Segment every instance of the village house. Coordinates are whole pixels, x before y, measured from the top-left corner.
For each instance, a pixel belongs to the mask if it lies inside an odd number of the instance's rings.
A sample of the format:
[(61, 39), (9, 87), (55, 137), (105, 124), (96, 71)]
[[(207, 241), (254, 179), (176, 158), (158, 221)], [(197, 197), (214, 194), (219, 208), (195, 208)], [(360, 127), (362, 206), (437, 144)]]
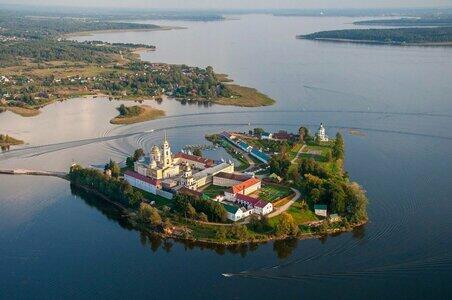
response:
[(266, 215), (273, 211), (273, 207), (272, 203), (267, 202), (258, 198), (254, 198), (243, 194), (236, 194), (234, 198), (235, 198), (235, 202), (240, 205), (242, 205), (249, 209), (253, 209), (253, 213), (261, 215)]
[(235, 201), (236, 195), (239, 194), (248, 195), (252, 193), (261, 188), (261, 180), (257, 178), (253, 177), (245, 181), (232, 186), (229, 190), (225, 191), (225, 198), (230, 201)]
[(327, 217), (327, 205), (321, 204), (315, 204), (314, 207), (314, 211), (316, 215), (324, 217)]

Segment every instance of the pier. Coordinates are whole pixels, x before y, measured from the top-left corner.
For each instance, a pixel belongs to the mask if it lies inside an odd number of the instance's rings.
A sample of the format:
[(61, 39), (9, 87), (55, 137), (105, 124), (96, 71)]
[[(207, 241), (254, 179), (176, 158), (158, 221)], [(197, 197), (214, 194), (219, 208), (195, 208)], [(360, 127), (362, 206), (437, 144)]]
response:
[(64, 179), (66, 179), (67, 174), (66, 172), (50, 171), (35, 170), (25, 169), (0, 169), (0, 174), (9, 175), (20, 175), (41, 176), (47, 176), (56, 177)]

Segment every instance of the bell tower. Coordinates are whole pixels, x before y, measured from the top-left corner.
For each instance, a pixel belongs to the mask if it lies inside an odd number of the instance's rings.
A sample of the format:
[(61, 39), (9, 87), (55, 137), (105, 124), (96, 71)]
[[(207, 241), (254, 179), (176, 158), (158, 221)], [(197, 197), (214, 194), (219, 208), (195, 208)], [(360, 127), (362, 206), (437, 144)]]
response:
[(165, 130), (164, 138), (162, 146), (163, 156), (162, 158), (163, 160), (162, 164), (164, 169), (172, 165), (172, 161), (171, 150), (170, 145), (168, 141), (166, 132)]

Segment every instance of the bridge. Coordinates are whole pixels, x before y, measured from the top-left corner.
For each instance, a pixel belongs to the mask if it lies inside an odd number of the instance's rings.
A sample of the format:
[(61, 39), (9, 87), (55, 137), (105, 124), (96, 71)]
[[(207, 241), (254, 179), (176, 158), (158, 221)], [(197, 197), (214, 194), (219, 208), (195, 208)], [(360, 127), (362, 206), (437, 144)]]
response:
[(35, 170), (25, 169), (0, 169), (0, 174), (11, 175), (22, 175), (43, 176), (48, 176), (62, 178), (62, 179), (66, 179), (67, 174), (66, 172), (50, 171)]

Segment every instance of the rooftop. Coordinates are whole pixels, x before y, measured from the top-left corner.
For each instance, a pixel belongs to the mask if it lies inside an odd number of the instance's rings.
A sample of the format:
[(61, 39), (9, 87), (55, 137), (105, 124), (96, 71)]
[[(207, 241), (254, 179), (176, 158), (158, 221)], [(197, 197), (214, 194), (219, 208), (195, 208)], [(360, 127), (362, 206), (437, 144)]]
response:
[(221, 163), (221, 164), (214, 166), (193, 174), (193, 178), (196, 180), (198, 180), (204, 177), (221, 171), (227, 167), (231, 165), (227, 163)]
[(241, 194), (237, 194), (236, 197), (236, 198), (240, 200), (248, 203), (254, 207), (258, 207), (263, 208), (269, 203), (265, 201), (258, 198), (255, 198)]
[(215, 177), (217, 177), (234, 180), (239, 181), (245, 181), (251, 178), (248, 176), (243, 174), (231, 173), (221, 172), (215, 175)]
[(315, 204), (314, 207), (314, 209), (325, 210), (327, 210), (327, 205), (321, 204)]
[(249, 187), (253, 186), (261, 181), (260, 179), (253, 177), (252, 177), (243, 182), (233, 186), (232, 188), (232, 192), (235, 194), (237, 194)]
[(226, 210), (226, 211), (230, 213), (234, 214), (241, 208), (231, 205), (222, 203), (222, 204)]
[(214, 165), (214, 161), (210, 159), (205, 158), (198, 156), (188, 154), (180, 152), (179, 152), (173, 157), (178, 158), (182, 158), (188, 160), (194, 161), (205, 164), (206, 167), (211, 167)]
[(160, 183), (160, 181), (149, 177), (145, 176), (133, 171), (128, 170), (124, 172), (124, 175), (126, 175), (134, 178), (139, 180), (150, 184), (156, 186)]

